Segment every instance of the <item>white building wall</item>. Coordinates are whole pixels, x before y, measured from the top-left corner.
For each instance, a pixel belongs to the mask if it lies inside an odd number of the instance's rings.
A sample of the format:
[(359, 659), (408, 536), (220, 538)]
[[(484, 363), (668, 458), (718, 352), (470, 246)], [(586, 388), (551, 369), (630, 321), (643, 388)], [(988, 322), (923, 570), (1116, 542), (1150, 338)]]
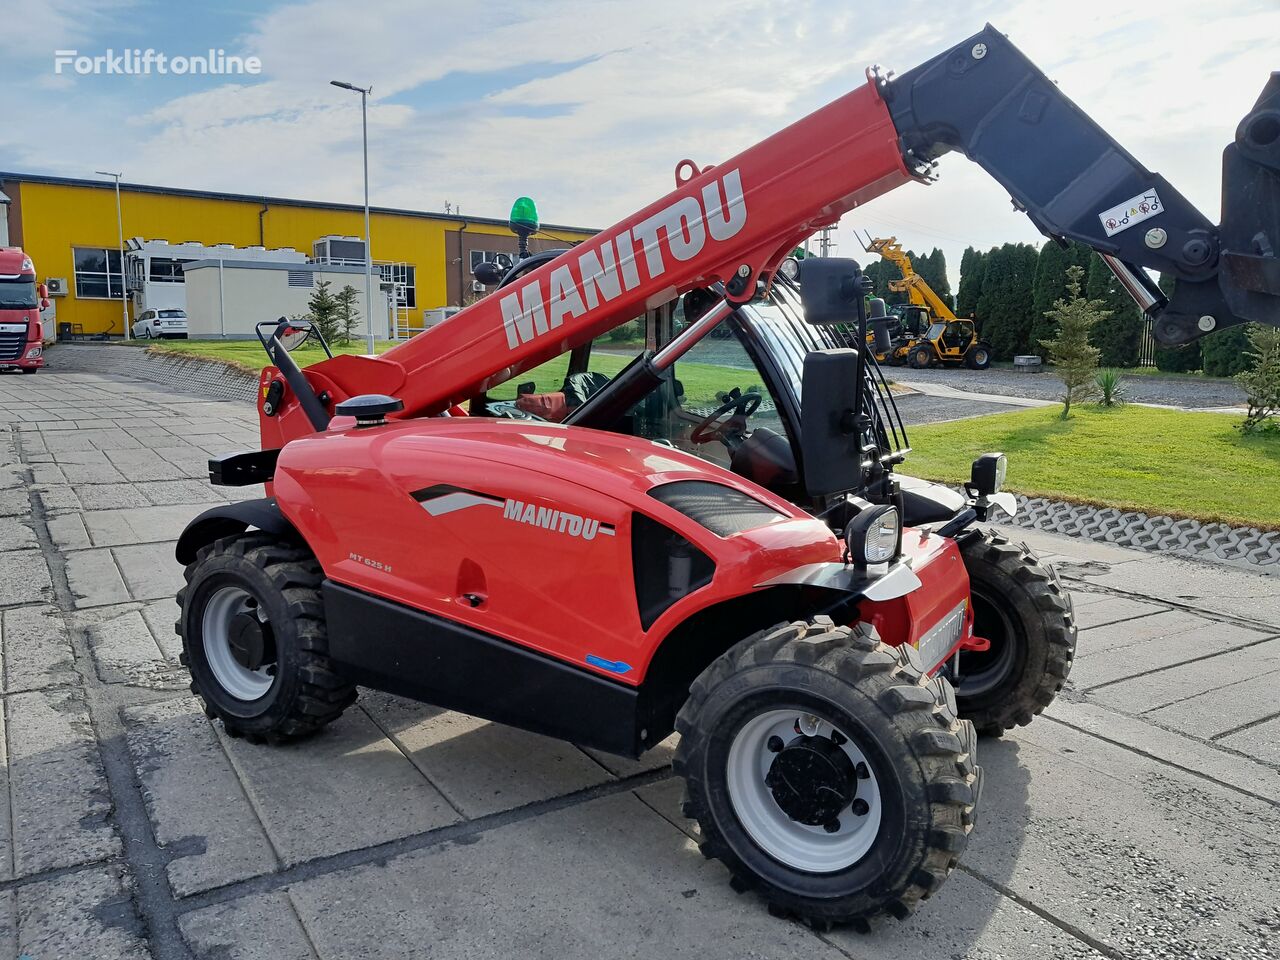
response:
[[(255, 264), (246, 265), (223, 261), (188, 265), (185, 271), (186, 304), (189, 337), (193, 339), (226, 337), (241, 339), (253, 336), (257, 322), (285, 317), (302, 317), (308, 313), (308, 302), (320, 281), (330, 280), (330, 292), (335, 294), (346, 284), (358, 290), (357, 305), (361, 318), (358, 329), (363, 335), (367, 313), (364, 292), (363, 269), (332, 266), (288, 265), (292, 270), (306, 269), (312, 274), (313, 285), (309, 288), (288, 285), (289, 268)], [(389, 339), (390, 332), (386, 306), (380, 304), (373, 317), (375, 337)]]

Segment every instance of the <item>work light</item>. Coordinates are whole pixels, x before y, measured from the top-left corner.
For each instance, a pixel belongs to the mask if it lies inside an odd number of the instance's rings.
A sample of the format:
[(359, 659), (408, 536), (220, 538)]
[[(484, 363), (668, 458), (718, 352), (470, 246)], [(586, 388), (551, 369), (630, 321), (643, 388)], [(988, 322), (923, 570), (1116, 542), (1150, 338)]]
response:
[(846, 547), (846, 561), (860, 566), (884, 563), (892, 559), (897, 553), (900, 521), (897, 509), (889, 505), (879, 505), (866, 508), (849, 521), (844, 532)]
[(970, 488), (976, 497), (985, 497), (993, 495), (1001, 489), (1006, 478), (1007, 466), (1007, 458), (1002, 452), (985, 453), (972, 463)]

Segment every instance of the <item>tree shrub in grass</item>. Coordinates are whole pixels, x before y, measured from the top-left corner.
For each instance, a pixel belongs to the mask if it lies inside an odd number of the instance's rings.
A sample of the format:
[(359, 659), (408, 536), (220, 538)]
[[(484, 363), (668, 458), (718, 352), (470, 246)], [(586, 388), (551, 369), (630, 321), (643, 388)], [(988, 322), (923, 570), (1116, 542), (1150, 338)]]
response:
[(1072, 403), (1080, 402), (1096, 394), (1098, 386), (1095, 380), (1100, 350), (1089, 342), (1089, 332), (1096, 324), (1109, 316), (1101, 300), (1090, 300), (1080, 294), (1084, 271), (1079, 265), (1072, 265), (1067, 272), (1067, 297), (1056, 301), (1049, 313), (1058, 330), (1057, 337), (1042, 342), (1057, 375), (1064, 386), (1062, 420), (1069, 416)]

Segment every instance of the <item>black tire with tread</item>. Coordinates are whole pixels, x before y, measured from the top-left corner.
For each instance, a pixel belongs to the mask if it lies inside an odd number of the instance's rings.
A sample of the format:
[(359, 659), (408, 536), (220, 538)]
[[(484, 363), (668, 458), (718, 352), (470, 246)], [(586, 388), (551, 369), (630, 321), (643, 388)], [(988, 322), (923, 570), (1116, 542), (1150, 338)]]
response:
[[(991, 363), (991, 351), (990, 346), (982, 342), (978, 342), (971, 346), (964, 356), (965, 365), (972, 370), (984, 370), (989, 368)], [(980, 363), (978, 357), (980, 352), (985, 353), (985, 361)]]
[(1021, 635), (1023, 650), (1013, 668), (1015, 674), (1002, 687), (982, 697), (968, 698), (963, 693), (964, 653), (961, 654), (961, 683), (956, 695), (961, 716), (971, 720), (981, 734), (997, 736), (1015, 726), (1026, 725), (1051, 704), (1068, 679), (1076, 648), (1077, 632), (1070, 595), (1063, 589), (1053, 565), (1043, 563), (1025, 543), (1016, 543), (993, 529), (979, 532), (960, 545), (971, 585), (987, 598), (998, 597), (1006, 603), (1005, 612)]
[[(684, 814), (700, 824), (702, 853), (727, 865), (735, 891), (756, 890), (775, 915), (800, 918), (819, 930), (847, 922), (863, 932), (884, 915), (905, 919), (947, 879), (968, 843), (982, 786), (973, 726), (958, 718), (948, 682), (925, 675), (915, 648), (884, 645), (870, 625), (838, 626), (824, 616), (769, 628), (746, 638), (714, 661), (696, 679), (675, 723), (681, 737), (673, 762), (674, 772), (685, 779)], [(752, 842), (733, 814), (722, 768), (708, 756), (722, 757), (721, 743), (727, 743), (742, 725), (731, 720), (749, 698), (777, 697), (780, 702), (811, 692), (843, 714), (859, 732), (859, 745), (880, 751), (876, 774), (882, 790), (895, 788), (904, 801), (901, 830), (892, 830), (886, 820), (872, 849), (858, 862), (835, 874), (809, 875), (774, 860)], [(872, 725), (882, 736), (864, 743)]]
[(908, 354), (908, 365), (914, 369), (925, 369), (931, 366), (933, 358), (931, 349), (924, 347), (913, 347)]
[[(320, 587), (324, 577), (318, 563), (306, 548), (282, 541), (269, 534), (253, 531), (220, 539), (199, 549), (195, 560), (185, 568), (186, 584), (176, 596), (181, 611), (174, 629), (184, 644), (180, 659), (192, 675), (191, 691), (201, 699), (207, 717), (221, 719), (228, 734), (257, 742), (290, 740), (310, 735), (339, 717), (356, 698), (356, 688), (339, 676), (330, 663)], [(200, 644), (198, 611), (190, 609), (204, 598), (203, 588), (213, 577), (238, 577), (270, 611), (281, 665), (272, 691), (246, 708), (219, 689), (206, 664)]]

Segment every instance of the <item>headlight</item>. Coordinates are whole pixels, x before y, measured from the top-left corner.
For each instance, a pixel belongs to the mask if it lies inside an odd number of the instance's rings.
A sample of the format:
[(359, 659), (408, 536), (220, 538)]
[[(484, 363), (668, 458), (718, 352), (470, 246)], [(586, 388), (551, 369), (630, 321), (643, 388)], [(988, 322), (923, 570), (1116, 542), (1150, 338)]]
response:
[(1007, 469), (1007, 457), (1001, 453), (995, 452), (984, 454), (974, 461), (971, 470), (971, 480), (970, 485), (975, 495), (979, 497), (991, 496), (1001, 489), (1005, 481)]
[(787, 257), (779, 265), (778, 272), (787, 279), (794, 282), (797, 281), (800, 273), (800, 263), (795, 257)]
[(897, 554), (900, 521), (897, 509), (893, 506), (881, 505), (863, 510), (849, 522), (844, 533), (848, 561), (858, 565), (878, 564), (888, 562)]
[(37, 346), (27, 350), (26, 359), (34, 359), (40, 357), (42, 354), (42, 347)]

